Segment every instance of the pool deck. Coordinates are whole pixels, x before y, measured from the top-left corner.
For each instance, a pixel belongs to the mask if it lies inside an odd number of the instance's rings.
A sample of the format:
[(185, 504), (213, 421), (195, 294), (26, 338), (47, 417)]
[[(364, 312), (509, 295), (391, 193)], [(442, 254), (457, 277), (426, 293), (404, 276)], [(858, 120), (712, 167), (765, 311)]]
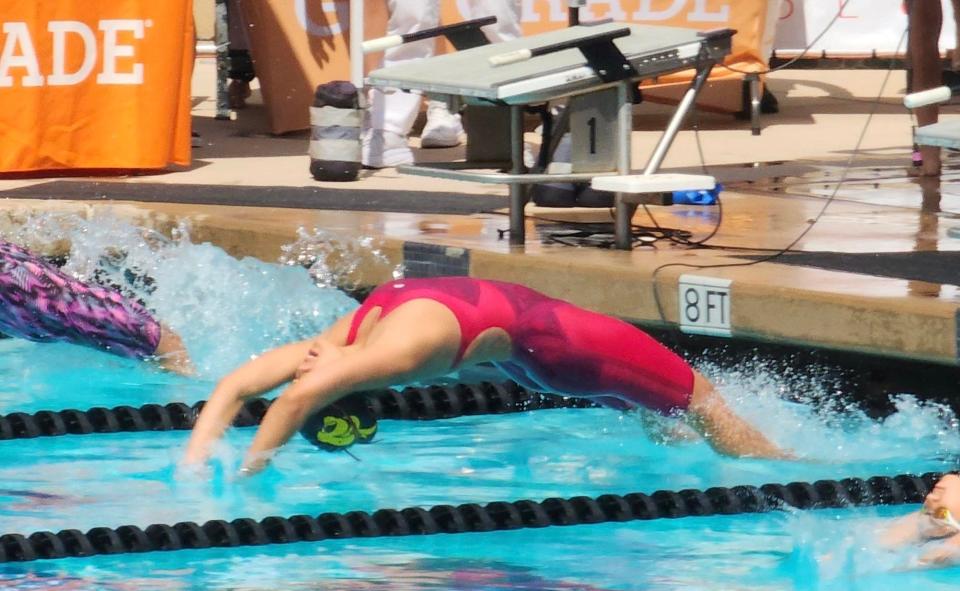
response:
[[(678, 279), (683, 273), (730, 280), (730, 321), (733, 335), (767, 341), (856, 351), (957, 365), (960, 265), (953, 284), (907, 279), (914, 255), (960, 251), (960, 168), (947, 153), (941, 179), (909, 178), (911, 118), (900, 102), (904, 89), (904, 72), (894, 70), (877, 102), (886, 71), (795, 70), (773, 74), (768, 83), (780, 102), (780, 114), (763, 116), (763, 134), (752, 137), (748, 123), (723, 114), (701, 113), (699, 137), (707, 167), (724, 184), (722, 222), (706, 248), (693, 248), (664, 241), (629, 252), (549, 243), (544, 232), (557, 226), (544, 220), (610, 222), (608, 210), (528, 208), (527, 244), (511, 247), (498, 233), (508, 226), (503, 213), (464, 215), (414, 214), (276, 208), (266, 196), (260, 207), (219, 205), (17, 199), (2, 192), (48, 183), (50, 178), (0, 179), (1, 205), (14, 221), (31, 211), (75, 212), (84, 216), (115, 215), (160, 228), (189, 218), (193, 240), (215, 242), (234, 254), (277, 260), (281, 245), (295, 241), (299, 227), (349, 239), (372, 235), (392, 261), (426, 273), (447, 272), (516, 281), (596, 310), (645, 324), (671, 326), (680, 318)], [(501, 196), (507, 206), (504, 187), (406, 176), (391, 169), (364, 172), (361, 181), (343, 184), (315, 183), (308, 173), (307, 136), (269, 137), (256, 96), (235, 122), (213, 120), (213, 61), (201, 57), (194, 76), (195, 126), (204, 141), (190, 169), (107, 180), (116, 183), (167, 183), (173, 185), (217, 185), (226, 204), (234, 187), (320, 187), (365, 197), (392, 190)], [(808, 229), (793, 250), (845, 253), (909, 253), (900, 270), (879, 276), (744, 258), (783, 249)], [(659, 226), (692, 232), (694, 241), (705, 238), (718, 222), (718, 207), (676, 206), (648, 208)], [(668, 109), (645, 103), (635, 108), (634, 167), (642, 167), (670, 113)], [(662, 170), (700, 171), (696, 134), (687, 127), (677, 138)], [(369, 261), (356, 281), (371, 285), (388, 278), (390, 266)], [(445, 150), (415, 150), (422, 161), (462, 158), (462, 147)], [(846, 166), (875, 102), (876, 109), (855, 160)], [(642, 208), (633, 221), (642, 226), (655, 225)]]

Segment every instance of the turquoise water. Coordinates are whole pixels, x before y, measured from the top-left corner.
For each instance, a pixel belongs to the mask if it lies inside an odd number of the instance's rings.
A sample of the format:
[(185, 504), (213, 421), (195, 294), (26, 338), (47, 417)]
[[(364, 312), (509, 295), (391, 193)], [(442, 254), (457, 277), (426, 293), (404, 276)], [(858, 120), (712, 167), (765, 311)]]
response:
[[(801, 462), (738, 460), (718, 456), (701, 442), (659, 444), (651, 440), (637, 419), (607, 410), (557, 410), (423, 422), (383, 421), (376, 444), (354, 448), (359, 459), (320, 452), (297, 438), (285, 447), (270, 470), (253, 479), (234, 480), (239, 455), (253, 436), (251, 428), (231, 431), (207, 478), (178, 476), (175, 466), (187, 440), (187, 432), (108, 434), (0, 442), (0, 533), (238, 518), (506, 500), (722, 486), (938, 470), (954, 464), (960, 448), (955, 417), (941, 406), (919, 404), (906, 393), (898, 399), (898, 412), (879, 423), (852, 409), (817, 410), (833, 392), (813, 368), (794, 368), (760, 357), (738, 367), (706, 366), (736, 408), (777, 441), (802, 455)], [(916, 551), (880, 552), (872, 543), (877, 525), (914, 507), (663, 520), (474, 534), (352, 540), (224, 550), (187, 551), (0, 565), (0, 588), (123, 589), (812, 589), (899, 589), (920, 583), (929, 589), (952, 588), (960, 569), (919, 570), (910, 567)], [(100, 224), (71, 231), (76, 247), (67, 268), (79, 274), (91, 273), (109, 244), (122, 244), (128, 255), (105, 270), (122, 276), (124, 268), (148, 272), (156, 284), (137, 293), (183, 336), (201, 372), (195, 379), (172, 376), (138, 363), (71, 346), (0, 341), (0, 412), (206, 399), (220, 374), (265, 348), (314, 333), (356, 304), (337, 291), (316, 286), (316, 279), (339, 272), (232, 259), (216, 247), (149, 238), (124, 225)], [(306, 233), (303, 242), (288, 249), (289, 260), (301, 262), (318, 249)]]

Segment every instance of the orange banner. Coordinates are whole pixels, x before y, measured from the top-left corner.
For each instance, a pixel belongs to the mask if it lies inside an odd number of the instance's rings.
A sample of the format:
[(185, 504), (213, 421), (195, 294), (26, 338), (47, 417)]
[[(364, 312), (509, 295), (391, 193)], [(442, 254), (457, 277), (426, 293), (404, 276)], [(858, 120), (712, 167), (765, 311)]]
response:
[[(349, 0), (338, 0), (334, 2), (307, 0), (243, 0), (239, 3), (246, 23), (250, 48), (267, 111), (271, 132), (278, 134), (309, 128), (309, 111), (315, 88), (322, 82), (350, 79), (349, 56)], [(386, 2), (382, 0), (365, 1), (365, 25), (367, 38), (382, 36), (386, 29)], [(370, 64), (375, 67), (380, 56), (373, 56)]]
[(194, 46), (192, 0), (0, 0), (0, 173), (66, 169), (159, 169), (171, 164), (187, 165), (190, 161), (190, 87)]
[[(308, 111), (314, 87), (322, 82), (349, 78), (348, 25), (348, 0), (325, 1), (301, 0), (243, 0), (242, 5), (249, 25), (251, 47), (274, 134), (308, 128)], [(757, 70), (763, 67), (769, 55), (781, 0), (591, 0), (581, 12), (582, 21), (612, 18), (619, 21), (703, 29), (736, 28), (733, 51), (726, 63), (738, 69)], [(567, 26), (567, 0), (520, 0), (523, 34), (529, 35)], [(718, 67), (701, 96), (700, 106), (737, 112), (740, 108), (740, 74)], [(365, 1), (365, 39), (380, 37), (385, 31), (387, 14), (385, 0)], [(690, 73), (681, 73), (658, 80), (666, 87), (644, 93), (650, 98), (666, 98), (683, 90), (678, 84), (690, 80)], [(441, 0), (441, 21), (447, 23), (465, 20), (461, 7), (471, 0)], [(368, 59), (368, 67), (377, 63)]]

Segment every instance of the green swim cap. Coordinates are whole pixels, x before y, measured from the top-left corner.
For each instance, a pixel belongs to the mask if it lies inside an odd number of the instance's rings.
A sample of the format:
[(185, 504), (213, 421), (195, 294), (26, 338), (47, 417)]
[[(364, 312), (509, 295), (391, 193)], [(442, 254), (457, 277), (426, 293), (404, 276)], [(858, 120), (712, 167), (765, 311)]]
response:
[(346, 449), (355, 443), (371, 443), (378, 429), (377, 421), (362, 396), (353, 395), (326, 407), (310, 416), (300, 429), (300, 434), (312, 444), (326, 451), (338, 451)]

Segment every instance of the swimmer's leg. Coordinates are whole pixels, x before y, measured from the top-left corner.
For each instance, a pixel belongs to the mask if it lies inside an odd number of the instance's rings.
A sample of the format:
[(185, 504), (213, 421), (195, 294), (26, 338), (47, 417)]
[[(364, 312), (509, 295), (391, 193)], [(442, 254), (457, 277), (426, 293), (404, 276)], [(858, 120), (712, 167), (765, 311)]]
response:
[(193, 365), (180, 336), (166, 325), (160, 324), (160, 338), (154, 356), (158, 365), (165, 370), (184, 375), (191, 375), (195, 372)]
[(794, 458), (793, 454), (779, 448), (758, 430), (734, 413), (709, 381), (695, 371), (694, 390), (687, 408), (687, 422), (703, 436), (716, 451), (727, 455), (787, 459)]
[(5, 334), (39, 342), (60, 341), (94, 348), (125, 357), (143, 359), (159, 355), (161, 365), (180, 372), (189, 371), (189, 361), (179, 337), (163, 326), (140, 304), (112, 289), (88, 284), (68, 275), (40, 257), (15, 244), (0, 240), (0, 326)]

